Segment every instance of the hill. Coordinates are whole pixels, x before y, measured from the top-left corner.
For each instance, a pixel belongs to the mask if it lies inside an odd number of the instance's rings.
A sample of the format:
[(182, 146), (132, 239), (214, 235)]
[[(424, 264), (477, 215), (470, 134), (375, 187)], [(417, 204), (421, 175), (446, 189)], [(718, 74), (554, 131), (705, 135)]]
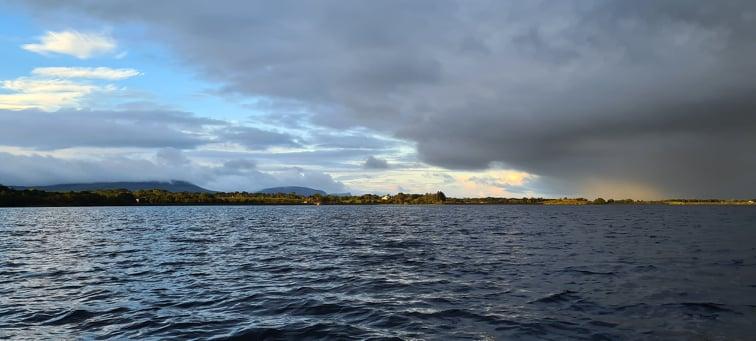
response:
[(294, 193), (300, 196), (312, 196), (318, 194), (324, 196), (328, 194), (321, 190), (306, 187), (292, 186), (287, 186), (283, 187), (277, 187), (262, 189), (256, 193), (275, 194), (280, 193), (285, 194)]
[(215, 192), (184, 181), (173, 180), (165, 182), (157, 181), (135, 182), (106, 182), (84, 183), (61, 184), (42, 186), (11, 186), (11, 188), (19, 190), (30, 189), (34, 189), (49, 192), (72, 192), (120, 189), (125, 189), (131, 191), (157, 189), (171, 192), (211, 193)]

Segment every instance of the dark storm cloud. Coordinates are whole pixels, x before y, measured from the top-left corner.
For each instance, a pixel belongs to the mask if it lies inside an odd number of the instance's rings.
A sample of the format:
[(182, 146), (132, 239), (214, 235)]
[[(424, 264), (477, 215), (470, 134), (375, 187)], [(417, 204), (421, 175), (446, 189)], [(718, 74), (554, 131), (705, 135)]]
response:
[(383, 159), (377, 158), (373, 156), (369, 156), (365, 162), (363, 163), (363, 167), (367, 169), (388, 169), (389, 165), (387, 161)]
[(262, 1), (182, 2), (180, 12), (169, 2), (29, 1), (37, 12), (52, 20), (61, 8), (116, 24), (135, 22), (149, 26), (152, 37), (167, 44), (190, 65), (197, 67), (206, 77), (223, 83), (227, 92), (304, 103), (316, 124), (341, 128), (363, 126), (416, 142), (420, 158), (431, 164), (460, 169), (482, 169), (495, 162), (543, 176), (543, 181), (568, 191), (582, 191), (589, 182), (640, 184), (669, 196), (749, 196), (756, 187), (756, 102), (752, 94), (756, 93), (756, 3), (752, 1), (565, 1), (545, 3), (530, 1)]

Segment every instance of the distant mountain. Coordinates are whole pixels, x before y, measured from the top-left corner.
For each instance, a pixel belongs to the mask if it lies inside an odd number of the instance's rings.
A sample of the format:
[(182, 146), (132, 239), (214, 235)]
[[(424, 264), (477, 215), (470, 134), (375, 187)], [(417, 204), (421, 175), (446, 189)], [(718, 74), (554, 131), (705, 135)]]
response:
[(290, 186), (284, 187), (276, 187), (263, 189), (257, 192), (259, 193), (274, 194), (280, 193), (285, 194), (294, 193), (301, 196), (311, 196), (317, 194), (326, 195), (326, 192), (319, 190), (306, 187)]
[(213, 193), (213, 191), (206, 189), (185, 181), (172, 180), (167, 182), (154, 181), (140, 182), (107, 182), (85, 183), (62, 184), (43, 186), (11, 186), (12, 188), (21, 190), (26, 189), (35, 189), (43, 191), (54, 192), (85, 191), (89, 191), (113, 189), (125, 189), (130, 191), (156, 189), (163, 190), (170, 192)]

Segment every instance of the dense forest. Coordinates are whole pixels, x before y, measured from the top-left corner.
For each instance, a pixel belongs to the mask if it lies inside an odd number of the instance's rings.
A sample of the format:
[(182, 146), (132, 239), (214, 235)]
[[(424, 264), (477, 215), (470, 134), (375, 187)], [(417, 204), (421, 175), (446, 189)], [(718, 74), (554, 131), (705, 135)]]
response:
[(356, 196), (323, 195), (301, 196), (292, 193), (288, 194), (281, 193), (275, 194), (239, 192), (192, 193), (188, 192), (170, 192), (163, 190), (144, 190), (130, 191), (125, 189), (69, 192), (50, 192), (35, 190), (17, 190), (0, 185), (0, 207), (51, 206), (128, 206), (151, 205), (327, 205), (430, 204), (462, 204), (466, 205), (485, 204), (528, 205), (601, 205), (624, 204), (662, 204), (679, 205), (704, 204), (753, 205), (755, 200), (686, 199), (679, 199), (659, 201), (635, 201), (631, 199), (616, 200), (599, 198), (592, 200), (581, 198), (572, 199), (568, 198), (556, 199), (534, 198), (502, 198), (496, 197), (474, 198), (449, 198), (442, 192), (419, 194), (401, 194), (380, 196), (371, 194)]

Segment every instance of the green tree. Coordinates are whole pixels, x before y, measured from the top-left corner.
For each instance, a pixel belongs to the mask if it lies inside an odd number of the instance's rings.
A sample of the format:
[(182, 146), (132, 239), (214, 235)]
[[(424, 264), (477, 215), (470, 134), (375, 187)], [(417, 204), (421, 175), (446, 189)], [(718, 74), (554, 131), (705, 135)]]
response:
[(441, 202), (445, 202), (446, 201), (446, 197), (444, 193), (442, 191), (438, 191), (436, 194), (436, 199)]

